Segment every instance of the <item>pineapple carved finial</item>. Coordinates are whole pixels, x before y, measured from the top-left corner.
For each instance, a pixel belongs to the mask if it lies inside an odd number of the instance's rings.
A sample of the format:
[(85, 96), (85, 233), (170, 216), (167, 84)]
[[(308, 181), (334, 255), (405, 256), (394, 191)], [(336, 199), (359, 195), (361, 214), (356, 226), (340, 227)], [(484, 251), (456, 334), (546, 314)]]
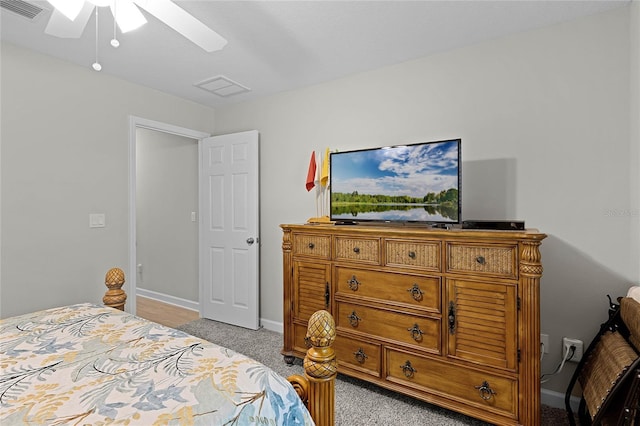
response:
[(103, 305), (115, 308), (120, 310), (124, 310), (124, 307), (127, 296), (125, 292), (122, 288), (125, 282), (125, 276), (123, 271), (119, 268), (112, 268), (107, 273), (105, 277), (105, 284), (108, 289), (103, 298)]

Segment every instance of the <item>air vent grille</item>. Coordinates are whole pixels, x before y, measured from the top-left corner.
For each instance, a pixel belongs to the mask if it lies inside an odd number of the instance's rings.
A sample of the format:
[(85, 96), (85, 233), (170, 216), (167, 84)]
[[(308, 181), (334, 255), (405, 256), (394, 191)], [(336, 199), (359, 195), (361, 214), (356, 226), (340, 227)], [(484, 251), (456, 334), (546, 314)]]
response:
[(4, 9), (19, 15), (30, 20), (35, 20), (45, 9), (35, 5), (22, 0), (0, 0), (0, 7)]
[(195, 84), (195, 86), (221, 97), (228, 97), (251, 91), (251, 89), (236, 82), (224, 76), (221, 75), (213, 77)]

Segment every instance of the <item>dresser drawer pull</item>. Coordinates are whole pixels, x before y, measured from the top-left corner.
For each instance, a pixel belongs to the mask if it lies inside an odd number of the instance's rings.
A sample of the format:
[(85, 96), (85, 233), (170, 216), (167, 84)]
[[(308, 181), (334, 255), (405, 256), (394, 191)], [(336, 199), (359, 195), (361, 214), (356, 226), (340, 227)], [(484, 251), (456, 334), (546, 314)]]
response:
[(354, 253), (359, 254), (360, 252), (360, 248), (358, 247), (354, 247), (353, 249)]
[(476, 258), (476, 262), (481, 265), (485, 265), (486, 263), (486, 259), (482, 256), (477, 256)]
[(355, 275), (353, 275), (351, 279), (347, 281), (348, 284), (350, 289), (353, 291), (357, 291), (361, 283), (358, 281)]
[(364, 352), (362, 348), (359, 348), (358, 351), (353, 353), (358, 363), (363, 364), (368, 357)]
[(408, 253), (408, 257), (412, 259), (415, 259), (416, 257), (416, 253), (413, 251), (409, 251)]
[(452, 300), (449, 304), (448, 317), (448, 322), (449, 330), (450, 334), (455, 334), (455, 326), (456, 322), (455, 313), (455, 306), (453, 301)]
[(492, 399), (493, 395), (494, 395), (498, 394), (492, 389), (491, 389), (489, 384), (487, 381), (483, 381), (483, 383), (479, 386), (475, 386), (475, 390), (476, 388), (479, 392), (480, 396), (483, 400), (488, 400)]
[(413, 327), (406, 329), (411, 333), (411, 337), (417, 342), (421, 341), (422, 340), (422, 336), (424, 333), (419, 327), (417, 323), (415, 323)]
[(325, 286), (325, 309), (327, 309), (329, 308), (330, 300), (330, 289), (328, 281)]
[(403, 366), (402, 364), (399, 368), (402, 368), (404, 376), (408, 378), (412, 378), (417, 371), (416, 369), (412, 367), (411, 363), (408, 359)]
[(361, 321), (361, 318), (357, 316), (356, 312), (354, 310), (348, 317), (350, 325), (353, 327), (357, 327), (359, 325), (359, 321)]
[(422, 301), (424, 292), (420, 289), (417, 283), (414, 283), (412, 287), (412, 288), (406, 290), (410, 292), (413, 299), (417, 301)]
[(312, 250), (313, 249), (315, 248), (315, 244), (312, 242), (311, 241), (308, 245), (308, 248)]

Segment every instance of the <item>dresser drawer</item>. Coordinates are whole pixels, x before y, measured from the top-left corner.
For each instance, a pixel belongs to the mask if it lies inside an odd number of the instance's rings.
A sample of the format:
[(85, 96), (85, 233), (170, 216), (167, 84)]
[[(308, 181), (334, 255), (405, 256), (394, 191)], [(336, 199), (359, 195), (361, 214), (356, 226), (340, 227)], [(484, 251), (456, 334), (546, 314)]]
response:
[(377, 336), (388, 341), (392, 341), (439, 354), (441, 352), (440, 337), (441, 322), (439, 318), (432, 318), (424, 316), (408, 314), (341, 302), (337, 302), (337, 309), (336, 326), (338, 330), (342, 329)]
[(381, 355), (381, 345), (363, 341), (350, 337), (338, 336), (333, 345), (336, 354), (336, 358), (339, 366), (359, 371), (375, 377), (380, 377)]
[(384, 303), (397, 303), (413, 307), (418, 307), (436, 313), (440, 313), (441, 299), (441, 281), (439, 277), (427, 277), (418, 275), (402, 274), (343, 267), (337, 266), (334, 271), (336, 294), (362, 298), (376, 299)]
[(294, 255), (299, 255), (316, 257), (324, 259), (330, 259), (330, 243), (331, 241), (330, 236), (326, 235), (302, 234), (295, 234), (292, 250)]
[(386, 261), (386, 265), (390, 266), (408, 268), (415, 268), (433, 271), (440, 271), (440, 242), (436, 241), (428, 242), (395, 240), (387, 239), (385, 245)]
[(426, 358), (402, 351), (386, 348), (385, 353), (386, 367), (385, 378), (389, 381), (415, 388), (422, 388), (427, 391), (439, 394), (446, 394), (448, 398), (454, 399), (479, 408), (491, 410), (510, 417), (515, 417), (517, 413), (517, 380), (495, 375)]
[(477, 275), (483, 275), (516, 279), (517, 277), (517, 245), (491, 245), (447, 243), (447, 271), (458, 273), (471, 273)]
[(335, 260), (342, 261), (356, 261), (359, 263), (380, 264), (380, 239), (376, 238), (358, 238), (342, 237), (338, 236), (335, 240)]

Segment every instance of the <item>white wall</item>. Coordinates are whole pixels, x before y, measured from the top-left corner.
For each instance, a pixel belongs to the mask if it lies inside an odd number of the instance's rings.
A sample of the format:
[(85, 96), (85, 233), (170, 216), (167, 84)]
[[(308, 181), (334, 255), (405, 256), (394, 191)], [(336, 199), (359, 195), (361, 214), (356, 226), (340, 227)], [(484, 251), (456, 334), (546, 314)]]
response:
[[(280, 223), (299, 223), (315, 215), (314, 196), (303, 188), (310, 152), (328, 147), (341, 150), (459, 137), (463, 140), (463, 218), (524, 219), (527, 225), (549, 234), (542, 247), (544, 273), (541, 292), (542, 332), (550, 335), (551, 351), (543, 362), (543, 372), (550, 372), (559, 363), (562, 336), (589, 340), (606, 317), (606, 293), (615, 296), (625, 293), (631, 282), (638, 283), (638, 234), (630, 233), (637, 216), (611, 213), (631, 209), (630, 192), (637, 187), (638, 162), (629, 160), (639, 141), (631, 139), (630, 94), (630, 23), (628, 7), (616, 11), (444, 53), (256, 101), (217, 110), (216, 132), (220, 134), (256, 128), (261, 133), (261, 318), (282, 322), (282, 269)], [(567, 382), (566, 374), (544, 385), (562, 393)]]
[[(1, 68), (1, 197), (1, 225), (2, 231), (0, 316), (6, 317), (58, 305), (89, 301), (101, 303), (106, 288), (103, 284), (106, 271), (115, 266), (122, 268), (128, 276), (128, 195), (129, 119), (130, 115), (206, 132), (213, 132), (214, 111), (209, 108), (120, 80), (3, 42)], [(106, 228), (89, 229), (88, 213), (106, 213)]]
[(198, 140), (139, 127), (136, 133), (136, 211), (137, 215), (136, 224), (136, 263), (141, 266), (136, 272), (137, 276), (136, 284), (138, 291), (145, 290), (160, 294), (146, 293), (151, 297), (169, 296), (198, 304), (199, 300), (198, 271), (198, 222), (196, 216), (192, 222), (191, 214), (198, 211)]

